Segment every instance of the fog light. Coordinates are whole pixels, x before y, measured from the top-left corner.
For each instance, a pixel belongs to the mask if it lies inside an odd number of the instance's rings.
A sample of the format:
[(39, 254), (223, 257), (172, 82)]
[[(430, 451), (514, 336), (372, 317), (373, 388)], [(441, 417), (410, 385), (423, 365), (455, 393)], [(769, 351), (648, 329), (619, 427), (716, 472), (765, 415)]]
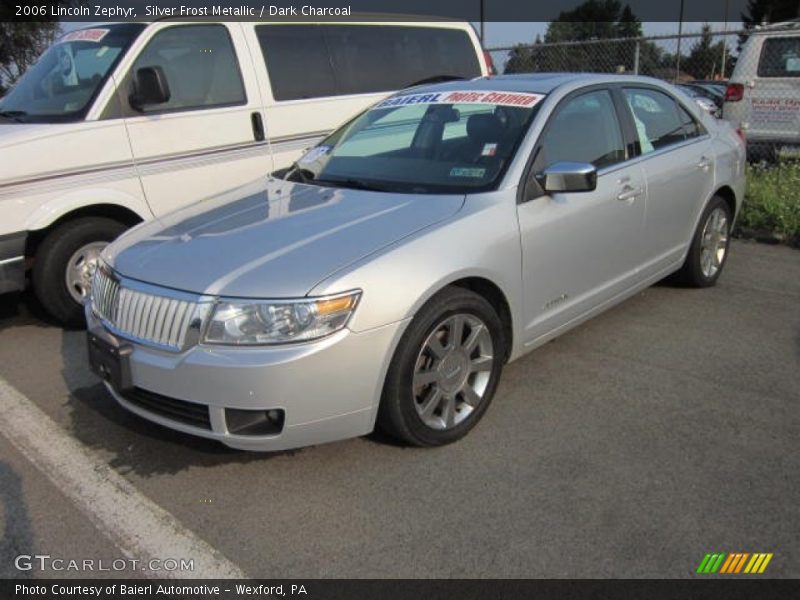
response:
[(233, 434), (255, 436), (274, 435), (278, 434), (282, 431), (284, 422), (284, 411), (279, 409), (257, 410), (225, 409), (226, 424), (229, 433)]

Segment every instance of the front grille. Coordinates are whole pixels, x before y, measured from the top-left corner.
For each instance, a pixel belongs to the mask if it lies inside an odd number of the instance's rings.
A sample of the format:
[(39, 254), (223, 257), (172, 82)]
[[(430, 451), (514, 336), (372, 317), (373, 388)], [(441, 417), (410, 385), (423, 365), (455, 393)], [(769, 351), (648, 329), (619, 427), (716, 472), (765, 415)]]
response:
[(92, 300), (94, 308), (101, 318), (122, 335), (178, 350), (185, 347), (189, 328), (195, 318), (202, 318), (201, 304), (187, 300), (138, 291), (124, 286), (103, 268), (98, 268), (95, 274), (92, 292)]
[(131, 404), (146, 411), (174, 421), (211, 431), (211, 427), (208, 406), (180, 400), (135, 387), (131, 390), (121, 393), (122, 397)]

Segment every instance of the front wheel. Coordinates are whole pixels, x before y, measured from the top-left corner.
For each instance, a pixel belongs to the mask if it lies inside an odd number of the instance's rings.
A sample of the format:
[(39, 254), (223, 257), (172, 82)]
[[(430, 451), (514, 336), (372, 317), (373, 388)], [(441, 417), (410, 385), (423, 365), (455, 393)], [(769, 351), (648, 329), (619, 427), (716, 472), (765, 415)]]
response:
[(709, 202), (704, 211), (694, 235), (685, 263), (676, 275), (679, 280), (694, 287), (709, 287), (715, 284), (721, 273), (727, 258), (730, 240), (730, 233), (733, 215), (727, 202), (719, 196), (714, 196)]
[(32, 276), (33, 287), (37, 298), (45, 310), (61, 323), (70, 326), (77, 326), (83, 323), (83, 310), (82, 303), (90, 291), (92, 278), (101, 253), (105, 246), (125, 231), (126, 225), (112, 219), (95, 217), (86, 217), (62, 223), (46, 236), (40, 245), (36, 254)]
[(463, 437), (476, 425), (487, 409), (495, 392), (502, 369), (505, 353), (505, 343), (502, 324), (496, 312), (484, 298), (468, 290), (448, 287), (424, 306), (410, 324), (399, 345), (386, 378), (378, 418), (380, 428), (401, 441), (418, 446), (436, 446), (453, 442)]

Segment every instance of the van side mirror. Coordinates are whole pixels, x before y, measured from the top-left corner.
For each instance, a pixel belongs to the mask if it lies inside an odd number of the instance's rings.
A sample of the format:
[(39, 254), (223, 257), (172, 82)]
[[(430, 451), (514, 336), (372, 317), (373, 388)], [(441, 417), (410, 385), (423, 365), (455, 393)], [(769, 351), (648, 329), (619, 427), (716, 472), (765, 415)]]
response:
[(149, 66), (137, 69), (133, 84), (133, 90), (129, 97), (129, 102), (132, 108), (140, 112), (146, 107), (152, 105), (162, 104), (169, 101), (171, 96), (169, 86), (163, 69), (159, 66)]
[(535, 177), (545, 192), (583, 192), (595, 190), (597, 183), (597, 171), (593, 164), (563, 161), (550, 165)]

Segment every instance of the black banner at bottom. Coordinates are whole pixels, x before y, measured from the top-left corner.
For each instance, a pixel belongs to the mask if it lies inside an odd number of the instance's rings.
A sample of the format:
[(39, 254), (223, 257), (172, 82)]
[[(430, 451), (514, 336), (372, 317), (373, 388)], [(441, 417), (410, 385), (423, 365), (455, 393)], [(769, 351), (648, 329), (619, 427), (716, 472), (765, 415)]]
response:
[(601, 599), (621, 598), (642, 599), (709, 600), (719, 598), (726, 600), (751, 599), (762, 600), (800, 598), (800, 580), (738, 579), (715, 578), (690, 580), (401, 580), (146, 580), (80, 579), (0, 580), (0, 598), (7, 600), (45, 599), (62, 600), (96, 599), (103, 600), (249, 600), (253, 599), (346, 600), (370, 599), (381, 600), (498, 600), (523, 598), (540, 600)]

